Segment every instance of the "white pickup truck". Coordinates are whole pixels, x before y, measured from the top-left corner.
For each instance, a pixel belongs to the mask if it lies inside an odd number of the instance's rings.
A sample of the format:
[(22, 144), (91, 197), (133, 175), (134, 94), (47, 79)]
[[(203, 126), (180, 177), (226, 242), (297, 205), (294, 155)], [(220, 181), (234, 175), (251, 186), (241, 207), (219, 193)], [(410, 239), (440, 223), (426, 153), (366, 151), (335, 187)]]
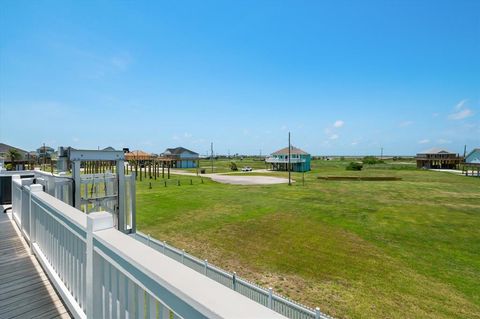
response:
[(242, 170), (244, 172), (251, 172), (252, 170), (252, 168), (248, 166), (247, 167), (243, 167)]

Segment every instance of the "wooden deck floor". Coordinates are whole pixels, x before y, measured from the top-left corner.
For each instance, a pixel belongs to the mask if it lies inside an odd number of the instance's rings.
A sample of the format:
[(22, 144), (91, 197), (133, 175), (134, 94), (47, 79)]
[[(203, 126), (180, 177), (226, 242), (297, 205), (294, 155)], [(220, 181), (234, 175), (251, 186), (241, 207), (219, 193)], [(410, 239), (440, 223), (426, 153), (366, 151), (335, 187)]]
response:
[(4, 319), (13, 318), (71, 318), (70, 314), (63, 304), (35, 257), (30, 255), (26, 245), (19, 235), (18, 231), (3, 210), (0, 211), (0, 318)]

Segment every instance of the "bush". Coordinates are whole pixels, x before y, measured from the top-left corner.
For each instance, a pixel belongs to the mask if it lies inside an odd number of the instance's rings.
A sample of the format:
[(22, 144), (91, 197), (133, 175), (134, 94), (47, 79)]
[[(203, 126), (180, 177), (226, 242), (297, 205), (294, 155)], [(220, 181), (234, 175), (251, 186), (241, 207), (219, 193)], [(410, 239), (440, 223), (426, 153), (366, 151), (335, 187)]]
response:
[(230, 165), (230, 169), (233, 171), (238, 171), (238, 168), (235, 162), (231, 162)]
[(382, 160), (380, 160), (373, 156), (367, 156), (363, 158), (362, 162), (365, 164), (371, 165), (378, 164), (382, 164), (385, 162)]
[(347, 165), (346, 170), (358, 171), (362, 170), (363, 166), (363, 164), (362, 163), (354, 162), (350, 162), (348, 166)]
[(13, 170), (13, 165), (10, 163), (9, 163), (5, 165), (6, 170), (10, 171)]

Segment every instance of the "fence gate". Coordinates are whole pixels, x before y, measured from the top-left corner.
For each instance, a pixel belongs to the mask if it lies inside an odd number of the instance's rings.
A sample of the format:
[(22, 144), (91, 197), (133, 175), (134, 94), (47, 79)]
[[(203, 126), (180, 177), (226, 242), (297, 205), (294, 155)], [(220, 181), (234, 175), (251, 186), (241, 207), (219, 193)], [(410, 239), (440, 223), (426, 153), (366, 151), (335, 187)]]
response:
[[(98, 211), (106, 211), (111, 213), (114, 217), (116, 227), (121, 231), (127, 233), (135, 232), (136, 227), (135, 222), (135, 177), (133, 173), (126, 176), (124, 170), (124, 151), (91, 150), (76, 150), (69, 148), (60, 148), (59, 160), (71, 163), (72, 172), (72, 176), (74, 183), (73, 206), (87, 213)], [(62, 163), (61, 167), (67, 167), (68, 165)], [(89, 171), (93, 166), (95, 169)]]

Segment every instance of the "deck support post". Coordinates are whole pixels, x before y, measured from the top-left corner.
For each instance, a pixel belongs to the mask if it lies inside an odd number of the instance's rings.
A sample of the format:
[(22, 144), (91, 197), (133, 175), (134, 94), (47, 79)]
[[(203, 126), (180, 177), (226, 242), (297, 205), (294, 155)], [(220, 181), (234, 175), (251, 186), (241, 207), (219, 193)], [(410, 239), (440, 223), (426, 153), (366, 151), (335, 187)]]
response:
[(30, 249), (32, 255), (34, 254), (33, 245), (36, 241), (36, 217), (33, 209), (32, 208), (32, 193), (37, 192), (42, 192), (43, 190), (43, 186), (39, 184), (33, 184), (30, 186), (29, 201), (29, 227)]
[(102, 292), (100, 279), (102, 275), (101, 273), (100, 260), (94, 256), (94, 243), (93, 245), (94, 233), (97, 231), (113, 228), (113, 215), (107, 212), (95, 212), (87, 215), (86, 261), (86, 312), (87, 318), (102, 318), (102, 309), (101, 296)]

